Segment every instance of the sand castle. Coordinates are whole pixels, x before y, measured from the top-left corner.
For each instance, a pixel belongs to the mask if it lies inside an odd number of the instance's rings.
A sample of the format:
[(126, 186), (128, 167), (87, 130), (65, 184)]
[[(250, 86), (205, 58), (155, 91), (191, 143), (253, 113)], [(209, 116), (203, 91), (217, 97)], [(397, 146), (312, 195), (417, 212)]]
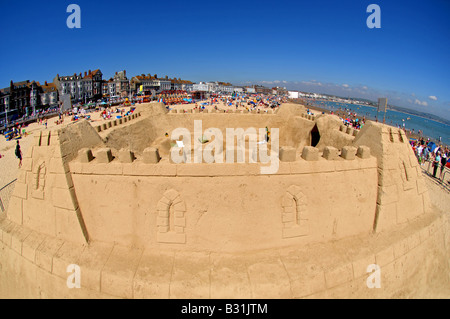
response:
[[(344, 126), (335, 115), (309, 115), (300, 105), (284, 104), (276, 112), (173, 110), (169, 113), (161, 103), (140, 104), (132, 115), (95, 126), (83, 120), (63, 128), (37, 133), (33, 148), (26, 154), (6, 216), (0, 223), (0, 282), (0, 296), (26, 298), (111, 298), (298, 298), (395, 297), (438, 281), (448, 280), (449, 236), (447, 218), (431, 206), (420, 168), (403, 131), (370, 121), (359, 131)], [(169, 155), (174, 146), (171, 134), (178, 127), (194, 132), (194, 121), (201, 121), (205, 134), (210, 127), (225, 133), (227, 128), (279, 128), (278, 149), (274, 150), (273, 139), (267, 144), (269, 151), (275, 151), (279, 162), (275, 174), (261, 174), (262, 165), (259, 154), (246, 150), (243, 163), (194, 161), (196, 141), (194, 137), (183, 152), (192, 161), (176, 164)], [(368, 265), (379, 265), (381, 272), (381, 288), (372, 289), (367, 286)], [(68, 289), (68, 265), (78, 265), (81, 270), (81, 288)], [(214, 156), (228, 157), (224, 147), (214, 150)], [(246, 136), (247, 141), (264, 137)]]

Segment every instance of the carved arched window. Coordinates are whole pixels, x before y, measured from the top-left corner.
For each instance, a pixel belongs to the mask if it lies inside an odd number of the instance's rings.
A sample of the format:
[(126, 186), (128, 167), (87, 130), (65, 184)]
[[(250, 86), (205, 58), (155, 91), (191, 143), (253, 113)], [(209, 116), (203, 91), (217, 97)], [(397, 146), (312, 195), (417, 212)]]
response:
[(158, 215), (157, 218), (157, 241), (163, 243), (185, 243), (186, 239), (185, 231), (186, 225), (185, 213), (186, 207), (184, 202), (177, 191), (172, 189), (165, 192), (163, 196), (158, 203), (157, 208)]
[(300, 187), (293, 185), (288, 188), (288, 189), (282, 200), (282, 222), (283, 238), (297, 237), (304, 236), (308, 234), (308, 219), (306, 207), (307, 203), (306, 197), (301, 191)]

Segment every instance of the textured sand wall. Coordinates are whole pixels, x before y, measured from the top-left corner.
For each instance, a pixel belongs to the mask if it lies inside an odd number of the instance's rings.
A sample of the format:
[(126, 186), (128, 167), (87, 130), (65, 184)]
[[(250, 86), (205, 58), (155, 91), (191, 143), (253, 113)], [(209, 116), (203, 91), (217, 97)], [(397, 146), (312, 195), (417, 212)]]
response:
[[(329, 161), (322, 159), (316, 162), (300, 161), (289, 163), (281, 162), (279, 172), (273, 175), (260, 175), (258, 164), (146, 164), (139, 161), (125, 165), (115, 160), (106, 164), (93, 161), (89, 163), (72, 162), (70, 166), (77, 196), (87, 227), (90, 238), (104, 242), (113, 241), (135, 246), (150, 246), (159, 243), (180, 243), (190, 248), (228, 250), (240, 250), (280, 246), (288, 244), (330, 240), (372, 231), (376, 206), (377, 186), (377, 173), (375, 157), (367, 159)], [(170, 218), (175, 218), (171, 234), (161, 235), (163, 227), (169, 226)], [(166, 192), (174, 193), (167, 197)], [(173, 203), (173, 211), (169, 210)]]
[[(307, 246), (240, 254), (164, 250), (152, 248), (144, 249), (125, 247), (112, 243), (107, 244), (94, 242), (89, 245), (75, 244), (39, 234), (23, 227), (18, 227), (6, 219), (0, 218), (0, 298), (7, 298), (323, 298), (449, 298), (448, 262), (450, 237), (448, 218), (439, 213), (423, 216), (405, 227), (371, 236), (361, 236), (325, 243), (314, 244)], [(376, 263), (380, 268), (380, 288), (368, 288), (367, 281), (374, 272), (367, 272), (367, 266)], [(68, 272), (66, 267), (73, 263), (80, 267), (80, 288), (69, 288), (67, 281), (72, 282), (73, 270)]]

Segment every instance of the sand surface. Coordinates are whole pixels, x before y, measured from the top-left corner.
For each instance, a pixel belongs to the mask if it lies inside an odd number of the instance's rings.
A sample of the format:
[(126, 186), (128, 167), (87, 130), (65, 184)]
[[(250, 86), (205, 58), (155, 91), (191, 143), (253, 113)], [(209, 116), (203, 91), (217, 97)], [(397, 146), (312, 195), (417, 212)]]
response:
[[(2, 136), (0, 136), (0, 153), (2, 156), (0, 159), (0, 187), (14, 180), (17, 176), (19, 171), (18, 166), (18, 160), (14, 154), (16, 140), (8, 141)], [(424, 174), (424, 178), (428, 187), (430, 199), (435, 207), (446, 214), (450, 214), (450, 193), (447, 188), (443, 187), (434, 179)], [(420, 291), (406, 289), (404, 294), (397, 297), (399, 298), (450, 298), (450, 290), (448, 286), (438, 285), (434, 287), (427, 287)], [(23, 137), (19, 141), (24, 154), (30, 149), (33, 144), (33, 133), (42, 130), (50, 130), (56, 127), (56, 118), (48, 119), (48, 127), (37, 123), (30, 124), (27, 128), (28, 135)], [(92, 125), (96, 126), (104, 121), (101, 116), (101, 112), (96, 112), (90, 113)], [(194, 108), (195, 104), (172, 106), (169, 108), (178, 108), (185, 109)], [(66, 117), (63, 124), (58, 126), (72, 124), (71, 117)], [(222, 109), (231, 108), (221, 103), (215, 105)], [(209, 106), (206, 108), (210, 109), (215, 106)], [(125, 112), (129, 109), (125, 107)], [(414, 287), (413, 282), (410, 286)]]

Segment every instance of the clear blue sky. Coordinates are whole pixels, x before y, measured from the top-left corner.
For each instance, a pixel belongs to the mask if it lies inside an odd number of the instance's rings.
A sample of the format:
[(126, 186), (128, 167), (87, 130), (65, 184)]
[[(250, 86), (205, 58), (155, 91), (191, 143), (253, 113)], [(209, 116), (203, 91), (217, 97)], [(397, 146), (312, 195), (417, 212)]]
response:
[[(34, 80), (51, 82), (57, 74), (66, 75), (100, 68), (107, 79), (120, 70), (126, 69), (129, 76), (145, 73), (181, 78), (193, 81), (224, 81), (236, 84), (257, 83), (294, 89), (375, 99), (379, 96), (387, 96), (391, 104), (412, 108), (450, 118), (450, 0), (416, 1), (343, 0), (291, 1), (233, 1), (128, 1), (43, 0), (39, 1), (0, 1), (1, 20), (0, 87), (8, 87), (10, 81)], [(81, 7), (81, 29), (70, 29), (66, 26), (67, 6), (73, 2)], [(368, 29), (366, 7), (373, 2), (381, 7), (381, 29)]]

